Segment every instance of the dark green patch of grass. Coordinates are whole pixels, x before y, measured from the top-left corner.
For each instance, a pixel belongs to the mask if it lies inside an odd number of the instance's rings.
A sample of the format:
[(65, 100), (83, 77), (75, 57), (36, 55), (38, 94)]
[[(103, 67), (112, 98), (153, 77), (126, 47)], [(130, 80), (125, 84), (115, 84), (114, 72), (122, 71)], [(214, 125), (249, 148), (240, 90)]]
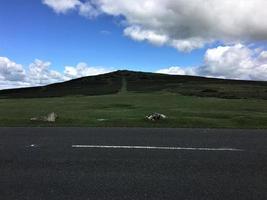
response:
[(133, 105), (129, 104), (122, 104), (119, 103), (115, 104), (111, 104), (103, 105), (95, 108), (100, 109), (102, 108), (103, 109), (133, 109), (137, 108)]

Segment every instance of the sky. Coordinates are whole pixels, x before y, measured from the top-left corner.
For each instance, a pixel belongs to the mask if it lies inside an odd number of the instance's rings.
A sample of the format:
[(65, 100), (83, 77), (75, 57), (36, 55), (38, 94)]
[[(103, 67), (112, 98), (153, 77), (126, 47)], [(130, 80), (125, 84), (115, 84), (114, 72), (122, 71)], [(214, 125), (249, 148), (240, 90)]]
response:
[(188, 75), (233, 79), (252, 80), (267, 80), (267, 23), (266, 0), (133, 0), (12, 0), (1, 0), (0, 5), (0, 89), (35, 86), (64, 81), (80, 77), (105, 73), (121, 69), (171, 74)]

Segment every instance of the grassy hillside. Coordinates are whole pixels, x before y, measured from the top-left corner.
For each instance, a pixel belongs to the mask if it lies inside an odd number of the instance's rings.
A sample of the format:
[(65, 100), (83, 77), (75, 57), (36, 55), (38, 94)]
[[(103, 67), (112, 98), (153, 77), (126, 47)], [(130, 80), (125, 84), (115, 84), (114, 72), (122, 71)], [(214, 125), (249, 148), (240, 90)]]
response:
[(7, 90), (0, 91), (0, 98), (28, 98), (51, 97), (61, 97), (77, 95), (82, 95), (86, 96), (91, 95), (97, 95), (116, 94), (123, 90), (123, 91), (144, 93), (157, 92), (163, 91), (188, 96), (213, 97), (233, 99), (245, 99), (249, 98), (260, 99), (267, 99), (267, 82), (247, 81), (227, 80), (188, 76), (168, 75), (149, 73), (125, 71), (119, 71), (97, 76), (91, 76), (64, 82), (41, 87)]
[(78, 95), (98, 95), (113, 94), (118, 93), (121, 87), (121, 80), (116, 73), (106, 74), (97, 76), (93, 76), (85, 77), (68, 81), (62, 83), (58, 83), (40, 87), (24, 88), (20, 89), (16, 89), (4, 90), (0, 91), (0, 98), (35, 98), (54, 97), (58, 97)]
[[(31, 88), (0, 91), (0, 126), (78, 126), (101, 127), (181, 127), (230, 128), (267, 128), (267, 82), (237, 81), (185, 76), (174, 76), (158, 74), (123, 71), (118, 71), (112, 73), (96, 76), (82, 78), (62, 83), (53, 84), (48, 86)], [(31, 122), (29, 118), (41, 116), (51, 112), (56, 112), (59, 116), (58, 121), (53, 124), (38, 122)], [(156, 122), (152, 122), (145, 119), (145, 116), (154, 112), (159, 112), (168, 116), (168, 119)]]

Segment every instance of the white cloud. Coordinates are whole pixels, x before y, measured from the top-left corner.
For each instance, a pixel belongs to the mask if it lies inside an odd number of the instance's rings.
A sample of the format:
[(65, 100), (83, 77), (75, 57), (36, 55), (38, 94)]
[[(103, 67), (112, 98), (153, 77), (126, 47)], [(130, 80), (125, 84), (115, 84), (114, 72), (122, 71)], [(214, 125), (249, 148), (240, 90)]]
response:
[(167, 36), (165, 35), (160, 35), (152, 31), (148, 30), (142, 30), (140, 27), (136, 26), (132, 26), (125, 29), (124, 32), (125, 35), (130, 37), (135, 40), (140, 41), (144, 41), (146, 40), (151, 43), (157, 45), (161, 45), (165, 44), (168, 40)]
[(77, 10), (80, 15), (88, 18), (97, 17), (99, 14), (100, 16), (100, 10), (96, 9), (93, 4), (89, 1), (85, 1), (85, 2), (78, 0), (42, 0), (43, 4), (44, 4), (50, 7), (57, 13), (62, 13), (64, 14), (72, 10)]
[(0, 80), (5, 81), (23, 81), (25, 77), (25, 70), (24, 70), (22, 65), (16, 63), (5, 57), (0, 57)]
[(96, 16), (102, 13), (113, 16), (123, 16), (123, 21), (126, 21), (125, 35), (139, 41), (147, 41), (157, 45), (169, 45), (181, 51), (190, 51), (197, 48), (202, 48), (205, 44), (217, 41), (224, 41), (226, 45), (228, 43), (249, 42), (267, 39), (267, 14), (266, 10), (267, 4), (267, 0), (133, 0), (87, 0), (83, 1), (79, 0), (44, 0), (45, 4), (51, 7), (57, 12), (66, 12), (66, 10), (75, 9), (81, 14), (85, 16)]
[(51, 70), (48, 68), (52, 65), (51, 64), (50, 62), (46, 62), (36, 59), (34, 62), (29, 65), (29, 69), (27, 73), (27, 82), (31, 85), (37, 86), (38, 85), (44, 85), (52, 83), (59, 82), (64, 80), (62, 74), (56, 71), (52, 70)]
[(98, 16), (102, 13), (97, 9), (95, 8), (93, 4), (92, 4), (88, 1), (89, 2), (81, 3), (80, 4), (80, 5), (78, 9), (79, 9), (79, 14), (82, 16), (89, 18), (93, 18)]
[(70, 79), (82, 77), (86, 76), (90, 76), (102, 74), (106, 73), (111, 72), (111, 71), (112, 70), (101, 67), (91, 67), (89, 66), (85, 63), (78, 63), (76, 67), (70, 66), (66, 66), (64, 72), (65, 79)]
[(77, 8), (81, 3), (79, 0), (42, 0), (43, 3), (50, 7), (57, 13), (65, 13), (71, 10), (73, 10)]
[(173, 46), (180, 50), (189, 51), (196, 48), (200, 48), (211, 41), (222, 40), (227, 42), (231, 41), (235, 42), (241, 40), (252, 40), (267, 39), (267, 21), (264, 20), (267, 16), (265, 9), (267, 6), (266, 0), (239, 0), (235, 1), (231, 0), (181, 0), (137, 0), (133, 1), (117, 0), (97, 0), (98, 4), (101, 10), (108, 14), (116, 16), (121, 15), (125, 17), (129, 26), (139, 27), (141, 34), (143, 30), (153, 32), (152, 34), (164, 36), (169, 39), (165, 44)]
[(11, 88), (15, 88), (30, 87), (31, 85), (29, 83), (20, 81), (1, 81), (0, 79), (0, 90), (5, 89)]
[(240, 44), (233, 46), (219, 46), (219, 47), (207, 50), (205, 57), (205, 65), (199, 69), (201, 74), (206, 74), (210, 76), (218, 77), (218, 76), (227, 78), (240, 79), (250, 79), (250, 76), (253, 70), (258, 70), (258, 64), (253, 57), (254, 51)]
[(76, 67), (70, 66), (66, 66), (63, 73), (50, 69), (52, 63), (36, 59), (34, 62), (29, 65), (28, 69), (24, 69), (23, 66), (12, 61), (5, 57), (0, 57), (0, 89), (16, 88), (25, 87), (36, 86), (40, 86), (58, 82), (60, 82), (81, 77), (101, 74), (111, 72), (111, 69), (107, 69), (102, 67), (91, 67), (84, 63), (79, 63)]
[(267, 51), (258, 51), (258, 49), (251, 49), (241, 44), (230, 46), (221, 46), (212, 49), (208, 49), (205, 55), (204, 62), (204, 66), (183, 68), (181, 67), (172, 67), (156, 71), (159, 73), (171, 74), (188, 75), (196, 75), (208, 77), (212, 77), (232, 79), (255, 80), (267, 80)]
[(158, 70), (157, 73), (167, 74), (174, 75), (187, 75), (190, 73), (186, 71), (186, 69), (176, 66), (174, 66), (172, 67)]
[(188, 39), (181, 39), (177, 40), (175, 39), (170, 41), (169, 44), (171, 46), (175, 48), (180, 51), (187, 52), (191, 52), (192, 50), (204, 47), (207, 42), (208, 44), (208, 41), (203, 40), (205, 39), (197, 38), (190, 38)]

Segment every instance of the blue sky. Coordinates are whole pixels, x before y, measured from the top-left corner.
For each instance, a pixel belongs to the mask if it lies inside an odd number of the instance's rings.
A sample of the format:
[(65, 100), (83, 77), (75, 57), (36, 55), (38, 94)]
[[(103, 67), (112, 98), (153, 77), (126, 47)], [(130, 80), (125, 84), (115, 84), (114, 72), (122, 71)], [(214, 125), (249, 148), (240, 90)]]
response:
[[(267, 4), (264, 0), (256, 0), (252, 1), (240, 0), (228, 3), (217, 0), (197, 0), (193, 2), (181, 0), (138, 0), (134, 1), (126, 0), (37, 0), (2, 0), (0, 8), (0, 88), (20, 87), (47, 84), (87, 75), (93, 75), (119, 69), (124, 69), (186, 75), (192, 75), (238, 79), (267, 80), (267, 58), (266, 45), (267, 23), (264, 19), (267, 15), (264, 9)], [(231, 22), (226, 16), (231, 15)], [(202, 6), (203, 2), (210, 4)], [(210, 5), (212, 9), (208, 9)]]
[[(116, 18), (108, 16), (102, 16), (95, 19), (89, 20), (80, 16), (76, 12), (71, 12), (66, 15), (57, 14), (37, 0), (29, 0), (25, 1), (19, 0), (4, 0), (0, 8), (0, 26), (5, 28), (1, 29), (0, 38), (0, 54), (26, 66), (35, 59), (47, 60), (52, 62), (53, 68), (60, 70), (66, 65), (75, 65), (79, 62), (85, 62), (93, 66), (102, 66), (115, 68), (125, 68), (135, 70), (154, 71), (163, 67), (176, 65), (183, 66), (190, 66), (199, 65), (202, 61), (205, 50), (203, 49), (194, 51), (190, 53), (179, 52), (175, 49), (170, 47), (157, 47), (146, 42), (137, 42), (123, 35), (123, 27)], [(106, 31), (110, 32), (107, 35)]]

